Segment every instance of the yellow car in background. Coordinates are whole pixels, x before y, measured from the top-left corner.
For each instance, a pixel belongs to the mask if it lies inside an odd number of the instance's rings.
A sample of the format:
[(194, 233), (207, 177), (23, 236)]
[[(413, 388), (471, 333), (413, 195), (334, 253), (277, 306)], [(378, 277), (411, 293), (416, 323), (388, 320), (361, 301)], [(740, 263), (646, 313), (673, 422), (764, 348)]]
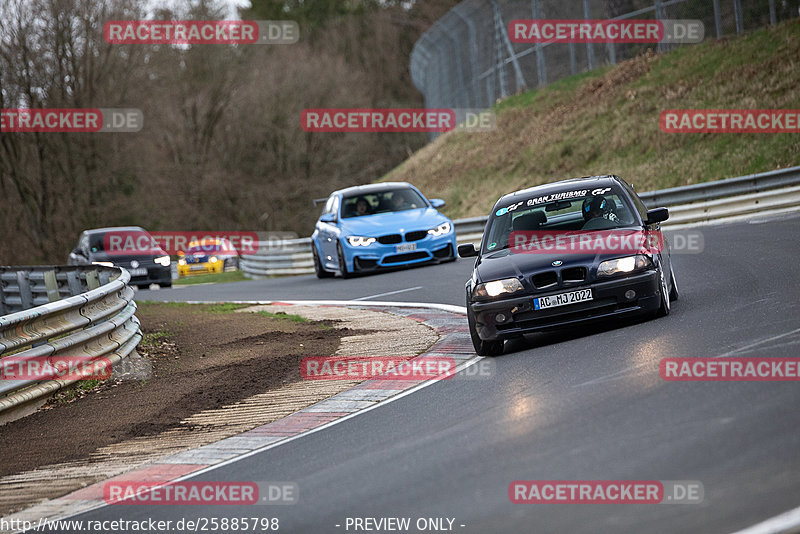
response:
[(229, 240), (222, 238), (209, 238), (199, 241), (190, 241), (186, 251), (179, 251), (177, 266), (179, 277), (198, 274), (220, 273), (224, 271), (238, 271), (239, 259), (238, 253)]

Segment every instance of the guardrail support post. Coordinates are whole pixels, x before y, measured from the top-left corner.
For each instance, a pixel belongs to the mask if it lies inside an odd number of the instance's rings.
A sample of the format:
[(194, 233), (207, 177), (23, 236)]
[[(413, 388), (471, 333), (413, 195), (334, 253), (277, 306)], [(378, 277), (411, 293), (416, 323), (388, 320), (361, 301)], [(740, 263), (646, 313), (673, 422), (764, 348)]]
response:
[(56, 274), (54, 270), (46, 271), (43, 274), (45, 285), (46, 290), (49, 302), (54, 302), (60, 300), (60, 296), (58, 287), (58, 283), (56, 278)]
[(17, 271), (16, 275), (17, 277), (17, 285), (18, 285), (22, 309), (25, 309), (33, 307), (33, 297), (27, 271)]
[(86, 278), (88, 289), (91, 290), (99, 288), (101, 284), (100, 283), (97, 271), (90, 271), (86, 273)]

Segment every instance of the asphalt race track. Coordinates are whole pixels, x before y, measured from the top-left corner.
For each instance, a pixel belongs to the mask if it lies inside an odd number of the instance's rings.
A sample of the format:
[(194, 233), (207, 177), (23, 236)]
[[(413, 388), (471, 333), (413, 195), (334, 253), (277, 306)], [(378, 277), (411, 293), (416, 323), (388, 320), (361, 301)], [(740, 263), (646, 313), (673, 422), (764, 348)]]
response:
[[(81, 515), (75, 519), (160, 519), (267, 516), (280, 518), (280, 533), (344, 533), (346, 517), (367, 517), (454, 518), (453, 531), (466, 533), (733, 532), (800, 506), (800, 387), (797, 382), (664, 382), (658, 375), (660, 358), (740, 356), (797, 357), (800, 344), (800, 217), (775, 220), (704, 227), (705, 249), (701, 254), (673, 256), (682, 295), (666, 318), (603, 325), (577, 333), (540, 335), (516, 343), (496, 360), (496, 375), (485, 379), (444, 381), (323, 430), (200, 475), (196, 480), (292, 481), (300, 485), (300, 503), (290, 506), (239, 507), (155, 506), (110, 506)], [(471, 269), (471, 259), (454, 263), (349, 279), (319, 280), (311, 276), (139, 292), (137, 298), (152, 300), (208, 300), (368, 299), (464, 305), (463, 284)], [(515, 480), (693, 480), (702, 482), (706, 496), (702, 504), (512, 504), (508, 497), (508, 485)]]

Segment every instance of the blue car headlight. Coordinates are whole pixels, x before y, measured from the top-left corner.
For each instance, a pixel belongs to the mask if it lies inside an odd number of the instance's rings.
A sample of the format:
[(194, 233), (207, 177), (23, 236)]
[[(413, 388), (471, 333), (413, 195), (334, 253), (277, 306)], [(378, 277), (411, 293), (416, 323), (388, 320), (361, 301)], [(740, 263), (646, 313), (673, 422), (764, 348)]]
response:
[(428, 231), (429, 234), (435, 237), (446, 234), (451, 232), (453, 226), (448, 222), (444, 222), (436, 227), (429, 230)]
[(376, 238), (371, 237), (355, 236), (348, 236), (347, 239), (350, 245), (355, 247), (362, 246), (368, 246), (375, 242), (376, 242)]

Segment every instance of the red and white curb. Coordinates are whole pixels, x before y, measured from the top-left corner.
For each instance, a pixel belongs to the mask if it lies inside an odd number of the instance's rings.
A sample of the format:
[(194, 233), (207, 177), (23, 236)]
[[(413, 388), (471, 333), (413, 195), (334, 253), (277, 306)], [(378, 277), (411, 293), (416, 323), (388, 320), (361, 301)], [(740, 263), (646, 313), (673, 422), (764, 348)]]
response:
[[(26, 521), (36, 524), (43, 519), (52, 520), (63, 519), (105, 506), (103, 490), (108, 482), (130, 481), (166, 484), (187, 479), (335, 425), (436, 383), (439, 379), (419, 380), (372, 379), (281, 419), (205, 446), (171, 455), (149, 464), (8, 516), (4, 519)], [(483, 359), (474, 353), (464, 315), (466, 310), (460, 307), (436, 304), (418, 303), (343, 301), (232, 301), (236, 303), (258, 305), (271, 304), (290, 305), (345, 306), (353, 308), (376, 308), (420, 322), (434, 329), (440, 337), (427, 351), (416, 357), (445, 356), (454, 359), (459, 372)]]

